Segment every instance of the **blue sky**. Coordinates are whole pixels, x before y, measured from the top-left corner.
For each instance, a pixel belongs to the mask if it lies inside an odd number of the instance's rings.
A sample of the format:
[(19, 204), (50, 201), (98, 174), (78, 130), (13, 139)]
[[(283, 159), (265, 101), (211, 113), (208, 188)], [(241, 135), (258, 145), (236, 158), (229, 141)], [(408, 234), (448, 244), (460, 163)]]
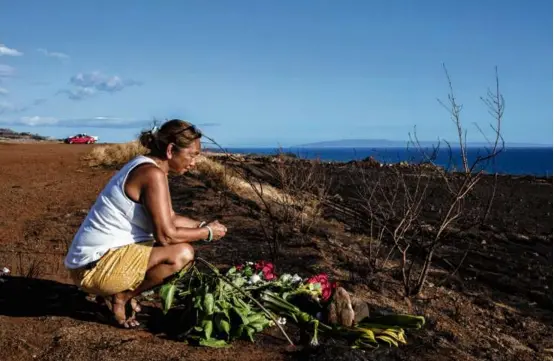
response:
[(0, 1), (0, 126), (58, 137), (84, 132), (99, 136), (101, 141), (128, 141), (154, 119), (183, 118), (200, 125), (206, 133), (227, 146), (291, 145), (338, 139), (383, 138), (403, 141), (416, 124), (420, 139), (455, 138), (455, 128), (436, 98), (446, 98), (447, 85), (441, 64), (446, 63), (458, 97), (464, 105), (463, 116), (470, 141), (482, 140), (473, 122), (486, 129), (491, 119), (479, 98), (494, 84), (494, 66), (498, 66), (506, 106), (503, 134), (507, 142), (552, 144), (552, 2), (547, 0), (383, 1), (280, 0), (276, 1), (127, 1)]

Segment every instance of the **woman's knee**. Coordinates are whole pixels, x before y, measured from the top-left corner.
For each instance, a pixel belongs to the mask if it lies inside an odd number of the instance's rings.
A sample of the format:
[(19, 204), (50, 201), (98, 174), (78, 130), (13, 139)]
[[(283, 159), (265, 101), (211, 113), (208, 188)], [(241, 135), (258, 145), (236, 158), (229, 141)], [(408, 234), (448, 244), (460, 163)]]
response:
[(194, 248), (190, 244), (186, 243), (183, 243), (176, 245), (176, 250), (174, 254), (173, 253), (174, 259), (174, 263), (179, 270), (183, 268), (188, 264), (194, 260)]

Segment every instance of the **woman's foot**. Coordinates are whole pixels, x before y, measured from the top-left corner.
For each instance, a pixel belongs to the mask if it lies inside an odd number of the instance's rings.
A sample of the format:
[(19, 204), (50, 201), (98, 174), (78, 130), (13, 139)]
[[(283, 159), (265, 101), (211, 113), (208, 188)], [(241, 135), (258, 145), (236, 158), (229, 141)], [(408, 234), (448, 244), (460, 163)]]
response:
[[(108, 308), (113, 314), (115, 322), (120, 326), (124, 328), (134, 328), (139, 326), (140, 324), (136, 319), (136, 313), (141, 311), (140, 305), (138, 303), (134, 298), (130, 298), (126, 293), (120, 293), (109, 297), (105, 297), (104, 302)], [(130, 308), (130, 316), (127, 318), (128, 312), (127, 308)]]
[(131, 298), (129, 303), (134, 313), (138, 313), (142, 311), (141, 310), (140, 304), (135, 298)]

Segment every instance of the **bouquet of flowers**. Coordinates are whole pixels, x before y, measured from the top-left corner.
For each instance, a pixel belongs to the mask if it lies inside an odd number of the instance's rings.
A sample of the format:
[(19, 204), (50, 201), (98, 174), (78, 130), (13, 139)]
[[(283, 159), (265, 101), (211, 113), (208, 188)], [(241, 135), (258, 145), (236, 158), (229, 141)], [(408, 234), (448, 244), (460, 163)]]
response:
[(364, 320), (364, 322), (349, 328), (325, 325), (321, 319), (322, 312), (332, 296), (338, 284), (330, 281), (328, 275), (323, 273), (307, 278), (289, 274), (276, 275), (274, 264), (262, 260), (257, 262), (247, 262), (230, 268), (223, 274), (208, 262), (198, 259), (210, 268), (210, 272), (201, 272), (195, 265), (190, 270), (181, 272), (173, 281), (161, 287), (160, 293), (164, 306), (164, 312), (175, 306), (181, 307), (183, 332), (188, 342), (211, 347), (227, 347), (232, 340), (242, 338), (254, 341), (254, 335), (268, 327), (278, 326), (292, 345), (283, 327), (288, 319), (306, 330), (312, 330), (311, 345), (318, 345), (318, 332), (349, 339), (354, 347), (373, 348), (378, 346), (379, 342), (397, 346), (405, 341), (403, 328), (421, 328), (425, 320), (420, 316), (402, 315), (392, 315), (397, 317)]

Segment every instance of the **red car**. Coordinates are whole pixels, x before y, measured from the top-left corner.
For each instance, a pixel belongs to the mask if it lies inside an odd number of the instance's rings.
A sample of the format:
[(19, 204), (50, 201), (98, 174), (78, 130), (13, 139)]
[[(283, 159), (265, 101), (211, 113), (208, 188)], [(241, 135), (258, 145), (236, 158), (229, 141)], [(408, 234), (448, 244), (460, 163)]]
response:
[(72, 144), (92, 144), (96, 142), (97, 141), (97, 137), (86, 135), (88, 134), (78, 134), (73, 136), (72, 136), (65, 139), (65, 143)]

